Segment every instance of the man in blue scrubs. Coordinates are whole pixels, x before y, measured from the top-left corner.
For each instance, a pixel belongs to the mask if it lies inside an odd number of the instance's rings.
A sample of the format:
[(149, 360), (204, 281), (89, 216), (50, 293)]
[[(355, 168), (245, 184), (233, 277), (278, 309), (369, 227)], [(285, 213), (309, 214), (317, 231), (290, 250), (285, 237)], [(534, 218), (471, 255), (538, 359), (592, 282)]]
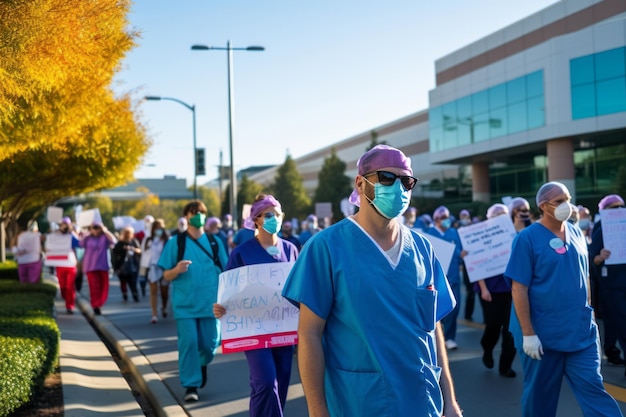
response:
[(571, 216), (570, 194), (565, 185), (557, 182), (550, 182), (543, 185), (537, 193), (536, 202), (543, 215), (541, 219), (520, 232), (514, 240), (510, 259), (504, 275), (512, 284), (512, 294), (515, 312), (511, 319), (510, 328), (514, 336), (524, 371), (524, 387), (522, 399), (522, 416), (527, 417), (555, 417), (563, 376), (567, 380), (585, 416), (623, 416), (616, 402), (605, 390), (600, 372), (600, 356), (598, 331), (589, 302), (588, 289), (589, 264), (586, 241), (580, 229), (566, 221)]
[(361, 208), (358, 213), (314, 235), (305, 246), (286, 282), (282, 295), (300, 307), (298, 363), (310, 416), (442, 416), (450, 417), (462, 415), (456, 399), (439, 321), (454, 308), (455, 301), (441, 266), (427, 240), (400, 223), (397, 218), (409, 207), (411, 190), (417, 181), (413, 176), (410, 160), (400, 150), (384, 145), (377, 145), (361, 157), (357, 163), (358, 171), (350, 201)]
[(178, 260), (178, 237), (171, 238), (166, 244), (157, 263), (164, 270), (163, 278), (171, 282), (172, 306), (177, 328), (180, 379), (182, 387), (186, 388), (185, 401), (190, 402), (199, 400), (197, 389), (204, 387), (207, 381), (207, 366), (212, 360), (219, 341), (218, 323), (213, 313), (212, 306), (217, 299), (218, 277), (228, 260), (226, 249), (219, 238), (213, 241), (217, 246), (216, 260), (211, 244), (203, 228), (206, 218), (206, 207), (200, 200), (194, 200), (184, 207), (183, 214), (188, 223), (182, 260)]

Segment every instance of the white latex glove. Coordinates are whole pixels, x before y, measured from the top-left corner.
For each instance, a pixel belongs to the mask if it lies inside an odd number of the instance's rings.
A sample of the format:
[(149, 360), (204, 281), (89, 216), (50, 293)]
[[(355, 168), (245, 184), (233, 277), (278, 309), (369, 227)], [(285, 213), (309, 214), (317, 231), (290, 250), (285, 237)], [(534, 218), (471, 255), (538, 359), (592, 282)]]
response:
[(523, 336), (523, 352), (532, 358), (537, 360), (541, 360), (541, 355), (543, 355), (543, 350), (541, 342), (537, 335)]

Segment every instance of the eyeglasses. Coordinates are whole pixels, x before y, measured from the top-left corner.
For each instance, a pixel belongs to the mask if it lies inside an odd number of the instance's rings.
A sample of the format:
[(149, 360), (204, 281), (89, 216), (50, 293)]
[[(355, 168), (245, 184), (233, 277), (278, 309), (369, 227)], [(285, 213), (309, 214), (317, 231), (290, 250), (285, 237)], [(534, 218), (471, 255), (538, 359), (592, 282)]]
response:
[(393, 185), (398, 178), (399, 178), (404, 188), (408, 191), (413, 189), (418, 181), (417, 177), (397, 175), (391, 172), (387, 171), (374, 171), (376, 172), (365, 175), (367, 177), (376, 174), (378, 178), (379, 183), (385, 186), (389, 186)]

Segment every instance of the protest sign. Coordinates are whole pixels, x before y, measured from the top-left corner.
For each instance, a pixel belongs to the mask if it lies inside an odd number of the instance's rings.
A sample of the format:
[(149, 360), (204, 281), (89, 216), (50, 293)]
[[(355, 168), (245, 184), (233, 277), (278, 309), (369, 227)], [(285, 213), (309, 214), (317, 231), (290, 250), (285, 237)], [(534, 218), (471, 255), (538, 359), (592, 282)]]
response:
[(47, 220), (51, 223), (55, 223), (60, 224), (63, 217), (63, 208), (60, 207), (50, 206), (47, 209)]
[(412, 229), (419, 233), (430, 242), (433, 247), (434, 252), (440, 263), (444, 272), (447, 274), (454, 252), (455, 248), (455, 244), (449, 242), (435, 236), (428, 234), (424, 234), (416, 229)]
[(94, 221), (102, 223), (101, 215), (98, 208), (93, 208), (95, 209), (90, 209), (81, 211), (77, 218), (77, 222), (78, 226), (82, 228), (86, 227), (91, 226)]
[(222, 353), (228, 353), (263, 348), (270, 348), (297, 344), (297, 329), (299, 314), (299, 309), (282, 297), (281, 292), (293, 263), (289, 262), (278, 262), (245, 266), (220, 273), (217, 302), (226, 308), (226, 314), (220, 318), (222, 342)]
[(471, 225), (459, 228), (458, 231), (463, 247), (469, 253), (463, 258), (468, 275), (469, 281), (473, 282), (495, 276), (504, 273), (511, 253), (512, 242), (516, 235), (516, 231), (511, 219), (508, 215), (501, 215), (485, 221)]
[(46, 235), (45, 246), (45, 260), (44, 264), (47, 266), (65, 266), (63, 267), (74, 266), (76, 263), (76, 258), (72, 248), (72, 234), (51, 233)]
[(626, 264), (626, 209), (622, 208), (614, 208), (616, 209), (602, 210), (600, 212), (602, 225), (603, 243), (604, 248), (610, 250), (611, 254), (609, 258), (605, 260), (605, 265)]

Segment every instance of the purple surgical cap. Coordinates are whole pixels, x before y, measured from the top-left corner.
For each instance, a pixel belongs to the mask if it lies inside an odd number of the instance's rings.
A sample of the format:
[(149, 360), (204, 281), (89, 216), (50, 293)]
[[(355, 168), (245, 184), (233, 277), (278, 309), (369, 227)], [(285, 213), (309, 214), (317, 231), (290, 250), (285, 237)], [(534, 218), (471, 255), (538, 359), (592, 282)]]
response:
[(413, 175), (413, 171), (411, 167), (411, 159), (406, 156), (403, 152), (398, 149), (385, 145), (377, 145), (371, 149), (359, 158), (357, 165), (359, 175), (364, 175), (383, 168), (391, 167), (404, 169), (409, 171), (409, 175)]
[(466, 216), (466, 217), (470, 217), (470, 212), (468, 210), (464, 209), (459, 213), (459, 217)]
[(72, 225), (72, 221), (71, 218), (66, 216), (67, 217), (63, 217), (61, 221), (61, 224), (65, 224)]
[(562, 194), (570, 195), (569, 191), (565, 185), (559, 182), (554, 181), (543, 184), (537, 193), (536, 198), (537, 207), (542, 203), (549, 201), (559, 195)]
[[(358, 174), (362, 176), (366, 174), (372, 173), (383, 168), (398, 168), (406, 170), (412, 177), (413, 173), (411, 165), (411, 159), (400, 150), (387, 145), (378, 144), (361, 156), (357, 162)], [(349, 202), (356, 206), (360, 206), (360, 199), (357, 191), (354, 189), (349, 198)]]
[(271, 207), (275, 207), (282, 211), (281, 204), (271, 195), (265, 195), (263, 198), (253, 203), (250, 212), (250, 216), (245, 220), (244, 224), (245, 228), (254, 229), (254, 222), (257, 217), (261, 215), (262, 212)]
[(510, 201), (509, 206), (509, 211), (512, 211), (516, 209), (524, 207), (530, 209), (530, 205), (528, 201), (524, 198), (520, 197), (515, 197)]
[(496, 203), (489, 207), (486, 214), (488, 220), (499, 215), (504, 214), (508, 214), (509, 210), (507, 206), (503, 204), (499, 203)]
[(620, 196), (616, 194), (612, 194), (606, 196), (600, 200), (599, 204), (598, 202), (598, 207), (601, 211), (605, 209), (611, 205), (616, 203), (620, 203), (623, 205), (625, 204), (623, 198)]
[(220, 219), (217, 217), (209, 217), (206, 221), (206, 227), (209, 228), (215, 225), (220, 223)]
[(434, 212), (432, 217), (435, 221), (444, 217), (449, 217), (450, 213), (448, 209), (444, 206), (439, 206)]

